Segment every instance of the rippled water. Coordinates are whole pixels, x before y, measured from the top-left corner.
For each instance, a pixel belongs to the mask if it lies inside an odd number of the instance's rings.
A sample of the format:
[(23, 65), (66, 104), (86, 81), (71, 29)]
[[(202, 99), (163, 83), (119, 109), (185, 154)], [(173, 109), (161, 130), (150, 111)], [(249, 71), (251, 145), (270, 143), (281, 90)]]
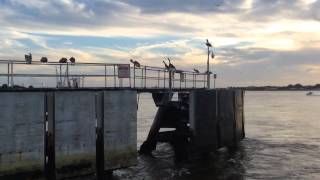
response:
[[(175, 164), (173, 160), (173, 153), (169, 145), (165, 144), (158, 145), (157, 150), (154, 152), (155, 158), (139, 156), (139, 162), (137, 166), (121, 170), (115, 171), (114, 176), (117, 179), (320, 179), (320, 96), (305, 96), (306, 92), (299, 92), (246, 92), (245, 101), (245, 113), (246, 139), (241, 142), (240, 147), (236, 150), (231, 152), (226, 149), (221, 149), (214, 155), (210, 158), (194, 160), (188, 163), (180, 164)], [(138, 146), (145, 140), (155, 114), (156, 110), (150, 95), (141, 95), (140, 99), (138, 117)]]

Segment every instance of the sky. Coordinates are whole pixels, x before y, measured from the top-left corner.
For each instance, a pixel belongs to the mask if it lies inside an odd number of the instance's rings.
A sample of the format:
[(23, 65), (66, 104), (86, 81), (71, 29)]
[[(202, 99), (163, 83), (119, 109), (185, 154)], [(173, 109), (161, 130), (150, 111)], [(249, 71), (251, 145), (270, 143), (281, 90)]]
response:
[(320, 82), (320, 0), (160, 0), (27, 0), (0, 0), (0, 59), (23, 59), (25, 54), (31, 52), (34, 59), (39, 59), (43, 56), (47, 56), (50, 61), (57, 61), (62, 57), (76, 57), (77, 61), (84, 62), (129, 63), (130, 58), (136, 59), (141, 63), (147, 65), (162, 66), (163, 57), (170, 57), (175, 65), (180, 69), (191, 70), (195, 67), (205, 72), (206, 58), (206, 51), (205, 40), (209, 39), (213, 44), (216, 57), (212, 59), (210, 66), (214, 73), (218, 74), (217, 86), (221, 87), (234, 86), (284, 85), (297, 83), (308, 84), (316, 84)]

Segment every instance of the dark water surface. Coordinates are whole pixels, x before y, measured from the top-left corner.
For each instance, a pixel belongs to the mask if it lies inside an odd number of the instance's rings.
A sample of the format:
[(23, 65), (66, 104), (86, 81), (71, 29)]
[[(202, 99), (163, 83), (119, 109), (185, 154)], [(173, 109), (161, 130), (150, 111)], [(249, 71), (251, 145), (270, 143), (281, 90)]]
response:
[[(115, 179), (178, 179), (246, 179), (320, 179), (320, 96), (305, 96), (306, 92), (246, 92), (245, 99), (245, 111), (246, 139), (242, 141), (238, 149), (232, 152), (226, 149), (219, 150), (215, 155), (210, 158), (194, 160), (188, 163), (182, 164), (175, 164), (171, 147), (166, 144), (159, 144), (154, 154), (155, 158), (139, 156), (137, 166), (121, 170), (115, 171), (114, 174)], [(138, 115), (138, 145), (140, 146), (146, 137), (152, 122), (156, 109), (150, 95), (145, 94), (140, 96), (139, 110)]]

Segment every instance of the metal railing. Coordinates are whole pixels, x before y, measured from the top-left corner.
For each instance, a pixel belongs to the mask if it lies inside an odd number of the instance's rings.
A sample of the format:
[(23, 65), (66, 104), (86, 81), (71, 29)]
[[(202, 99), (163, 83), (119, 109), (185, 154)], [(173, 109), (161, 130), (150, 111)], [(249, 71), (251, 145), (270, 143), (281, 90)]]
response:
[(159, 88), (163, 89), (180, 88), (206, 88), (207, 78), (206, 80), (207, 73), (197, 73), (192, 71), (176, 70), (172, 70), (164, 68), (149, 66), (143, 66), (137, 67), (130, 64), (95, 63), (85, 63), (81, 62), (73, 63), (67, 62), (69, 63), (48, 62), (44, 63), (39, 61), (34, 61), (30, 64), (25, 61), (17, 60), (0, 60), (0, 83), (11, 87), (16, 86), (51, 87), (62, 87), (66, 88), (71, 87), (110, 87), (114, 88), (119, 87), (142, 88)]

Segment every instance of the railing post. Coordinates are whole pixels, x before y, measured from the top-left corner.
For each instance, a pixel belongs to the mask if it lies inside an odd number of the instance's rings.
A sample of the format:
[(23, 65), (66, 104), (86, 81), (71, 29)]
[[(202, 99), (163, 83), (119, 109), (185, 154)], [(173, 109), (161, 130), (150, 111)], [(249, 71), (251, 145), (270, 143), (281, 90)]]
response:
[(67, 71), (66, 69), (67, 78), (67, 82), (69, 89), (71, 86), (69, 76), (69, 64), (67, 61), (66, 66)]
[(105, 79), (105, 89), (107, 86), (107, 65), (105, 64), (104, 68), (105, 66), (105, 73), (104, 71)]
[(135, 79), (136, 79), (135, 75), (135, 71), (136, 67), (134, 65), (133, 72), (133, 86), (135, 89)]
[(160, 70), (158, 70), (158, 86), (156, 87), (160, 88)]
[(114, 87), (116, 87), (116, 81), (115, 68), (116, 65), (113, 65), (113, 69), (114, 83)]
[(143, 87), (144, 81), (144, 68), (141, 68), (141, 89)]
[(9, 88), (10, 85), (10, 63), (6, 64), (8, 65), (7, 74), (7, 84)]
[(187, 88), (187, 74), (184, 74), (185, 78), (184, 76), (184, 82), (185, 80), (184, 85), (185, 83), (185, 88)]
[(146, 74), (147, 74), (146, 70), (147, 70), (145, 65), (144, 70), (145, 71), (144, 78), (144, 88), (146, 88)]
[(169, 88), (171, 91), (172, 87), (172, 72), (170, 68), (169, 70)]
[(62, 67), (61, 62), (59, 66), (60, 71), (59, 72), (60, 78), (60, 82), (59, 83), (61, 87), (62, 85)]
[(163, 71), (164, 75), (164, 89), (166, 86), (166, 71), (165, 70)]
[(181, 82), (181, 77), (185, 75), (182, 73), (180, 73), (180, 88), (181, 90), (182, 80)]

